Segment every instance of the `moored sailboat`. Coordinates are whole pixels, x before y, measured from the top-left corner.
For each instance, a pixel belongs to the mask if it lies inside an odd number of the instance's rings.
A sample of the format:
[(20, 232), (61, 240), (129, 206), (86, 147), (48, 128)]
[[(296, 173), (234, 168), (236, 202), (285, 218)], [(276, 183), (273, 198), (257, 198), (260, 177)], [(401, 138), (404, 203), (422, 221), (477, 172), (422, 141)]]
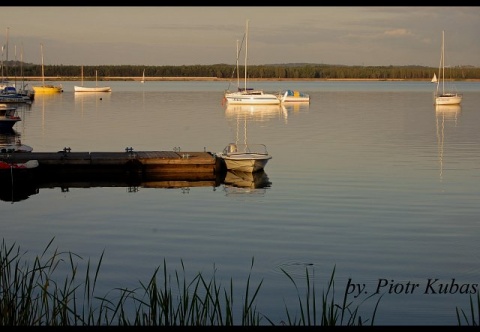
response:
[(96, 69), (95, 73), (96, 83), (95, 87), (85, 87), (83, 83), (83, 65), (81, 68), (81, 86), (74, 86), (74, 92), (110, 92), (112, 91), (111, 87), (107, 86), (98, 86), (98, 73)]
[(43, 48), (43, 44), (41, 44), (41, 59), (42, 65), (41, 63), (42, 77), (42, 85), (36, 86), (32, 87), (35, 93), (59, 93), (63, 92), (63, 89), (61, 85), (45, 84), (44, 62)]
[[(232, 92), (228, 92), (228, 91), (224, 94), (224, 98), (227, 103), (231, 105), (279, 105), (281, 101), (274, 94), (266, 93), (263, 90), (248, 88), (247, 83), (247, 70), (248, 48), (248, 19), (246, 23), (245, 38), (245, 63), (244, 65), (245, 69), (244, 88), (238, 87), (238, 91)], [(237, 51), (237, 68), (238, 66), (238, 49)]]
[[(456, 92), (449, 92), (445, 90), (445, 48), (444, 35), (444, 31), (442, 31), (442, 40), (441, 55), (439, 69), (439, 78), (437, 84), (436, 90), (434, 94), (434, 105), (458, 105), (462, 102), (463, 95)], [(441, 90), (439, 89), (441, 85)]]

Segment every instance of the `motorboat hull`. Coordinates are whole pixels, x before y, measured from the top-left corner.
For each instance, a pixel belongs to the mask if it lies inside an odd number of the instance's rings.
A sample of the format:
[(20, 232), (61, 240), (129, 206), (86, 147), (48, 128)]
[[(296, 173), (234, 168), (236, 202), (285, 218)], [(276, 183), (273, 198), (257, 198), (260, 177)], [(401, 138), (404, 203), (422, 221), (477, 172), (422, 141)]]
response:
[(251, 173), (259, 171), (264, 169), (268, 162), (273, 157), (268, 154), (265, 144), (241, 144), (229, 143), (221, 153), (217, 153), (216, 156), (224, 160), (227, 171), (234, 171)]
[(264, 169), (267, 163), (272, 157), (267, 155), (247, 154), (238, 154), (234, 155), (224, 155), (220, 156), (225, 162), (227, 170), (233, 171), (246, 172), (250, 173), (259, 171)]

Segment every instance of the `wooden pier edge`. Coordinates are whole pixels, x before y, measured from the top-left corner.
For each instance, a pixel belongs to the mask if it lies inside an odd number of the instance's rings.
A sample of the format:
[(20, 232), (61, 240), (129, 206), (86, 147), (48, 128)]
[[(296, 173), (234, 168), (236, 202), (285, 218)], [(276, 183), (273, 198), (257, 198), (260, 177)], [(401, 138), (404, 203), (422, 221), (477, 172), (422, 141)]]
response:
[(38, 160), (39, 166), (32, 172), (43, 174), (68, 172), (81, 174), (86, 172), (103, 173), (108, 174), (112, 173), (117, 174), (151, 176), (162, 177), (169, 176), (177, 178), (181, 176), (188, 178), (194, 178), (200, 175), (210, 175), (214, 177), (219, 174), (226, 172), (224, 161), (211, 152), (171, 151), (135, 151), (126, 149), (126, 152), (72, 152), (69, 148), (62, 151), (56, 152), (2, 153), (0, 153), (0, 160), (9, 163), (21, 163), (31, 160)]

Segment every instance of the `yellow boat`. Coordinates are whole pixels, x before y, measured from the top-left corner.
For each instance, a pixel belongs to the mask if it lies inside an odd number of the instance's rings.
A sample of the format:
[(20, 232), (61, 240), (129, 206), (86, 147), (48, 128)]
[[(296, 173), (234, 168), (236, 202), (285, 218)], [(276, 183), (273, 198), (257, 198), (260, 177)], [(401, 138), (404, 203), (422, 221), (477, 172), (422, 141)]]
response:
[(43, 48), (43, 44), (41, 44), (41, 50), (42, 70), (42, 85), (32, 87), (35, 93), (41, 94), (54, 93), (59, 93), (63, 92), (63, 89), (61, 85), (58, 86), (50, 84), (45, 84), (44, 65)]
[(59, 93), (63, 92), (63, 89), (61, 85), (60, 86), (48, 85), (44, 85), (40, 86), (33, 86), (33, 88), (34, 92), (39, 94), (54, 93)]

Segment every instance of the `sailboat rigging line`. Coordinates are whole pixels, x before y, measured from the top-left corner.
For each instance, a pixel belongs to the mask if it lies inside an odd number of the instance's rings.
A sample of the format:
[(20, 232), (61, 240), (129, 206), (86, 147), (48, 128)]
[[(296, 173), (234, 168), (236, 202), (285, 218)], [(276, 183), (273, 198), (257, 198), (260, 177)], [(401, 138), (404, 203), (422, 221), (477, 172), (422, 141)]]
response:
[(230, 87), (236, 71), (237, 73), (237, 91), (239, 87), (239, 75), (238, 71), (239, 61), (239, 56), (240, 56), (243, 45), (246, 39), (246, 33), (244, 33), (243, 36), (242, 41), (240, 45), (240, 49), (238, 46), (238, 39), (237, 42), (237, 46), (236, 63), (236, 67), (233, 68), (231, 79), (228, 86), (227, 90), (230, 90)]

